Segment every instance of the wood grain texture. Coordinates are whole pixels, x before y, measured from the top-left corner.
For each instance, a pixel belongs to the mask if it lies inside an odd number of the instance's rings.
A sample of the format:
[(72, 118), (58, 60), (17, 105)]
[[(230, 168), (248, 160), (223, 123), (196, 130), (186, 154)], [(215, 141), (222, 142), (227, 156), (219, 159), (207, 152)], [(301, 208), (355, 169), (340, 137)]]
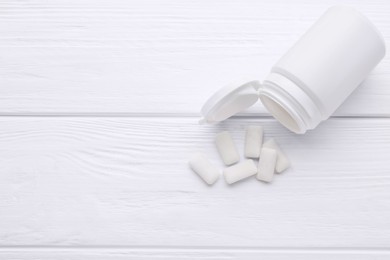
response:
[[(0, 1), (0, 114), (91, 114), (102, 113), (151, 114), (155, 113), (168, 114), (195, 115), (205, 101), (215, 90), (234, 79), (243, 77), (263, 79), (273, 64), (329, 6), (344, 3), (355, 7), (367, 15), (378, 27), (388, 43), (390, 38), (390, 3), (386, 0), (363, 1), (355, 0), (342, 1), (326, 0), (312, 2), (304, 0), (288, 1), (284, 0), (260, 1), (244, 0), (216, 1), (192, 1), (170, 0), (165, 1), (75, 0), (47, 1), (43, 0), (17, 1)], [(390, 61), (386, 57), (365, 82), (338, 111), (336, 115), (390, 116)], [(266, 114), (264, 107), (257, 106), (247, 112)]]
[(74, 260), (83, 260), (87, 259), (104, 260), (121, 260), (125, 259), (146, 260), (169, 260), (173, 259), (192, 260), (228, 259), (235, 260), (256, 260), (260, 259), (275, 260), (289, 260), (293, 259), (308, 260), (318, 259), (319, 260), (344, 260), (348, 259), (361, 260), (373, 259), (378, 260), (389, 260), (390, 253), (386, 250), (312, 250), (278, 250), (235, 249), (226, 248), (212, 249), (206, 249), (192, 248), (190, 249), (176, 248), (102, 248), (29, 248), (27, 249), (10, 249), (0, 250), (0, 256), (8, 260), (28, 260), (32, 259), (49, 260), (55, 259)]
[[(250, 247), (255, 249), (280, 248), (308, 249), (312, 248), (361, 249), (389, 249), (390, 233), (390, 156), (390, 121), (385, 119), (332, 119), (302, 137), (291, 134), (272, 119), (234, 119), (217, 126), (199, 126), (194, 118), (38, 118), (10, 117), (0, 119), (0, 243), (2, 247), (19, 246), (98, 246), (164, 247), (233, 248)], [(204, 150), (215, 164), (222, 168), (222, 164), (214, 148), (213, 139), (217, 131), (228, 129), (243, 150), (244, 127), (249, 124), (261, 124), (265, 127), (266, 138), (275, 137), (293, 162), (291, 170), (277, 176), (271, 185), (258, 182), (254, 178), (229, 186), (221, 179), (212, 187), (207, 186), (189, 170), (186, 162), (192, 152)]]

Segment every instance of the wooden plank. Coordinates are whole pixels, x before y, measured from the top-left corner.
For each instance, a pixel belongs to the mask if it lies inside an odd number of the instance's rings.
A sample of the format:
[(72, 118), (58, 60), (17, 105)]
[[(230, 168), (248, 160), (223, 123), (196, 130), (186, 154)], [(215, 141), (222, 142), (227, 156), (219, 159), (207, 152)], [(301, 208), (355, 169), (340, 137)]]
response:
[[(204, 102), (216, 89), (237, 78), (245, 77), (263, 79), (273, 64), (334, 1), (328, 0), (309, 2), (304, 0), (252, 1), (189, 1), (171, 0), (165, 1), (75, 0), (47, 1), (43, 0), (21, 1), (8, 0), (0, 2), (0, 114), (52, 114), (105, 113), (148, 114), (153, 113), (191, 115), (197, 114)], [(367, 80), (337, 112), (339, 116), (351, 115), (390, 116), (390, 58), (385, 58)], [(355, 7), (365, 13), (383, 33), (387, 42), (390, 38), (390, 3), (385, 0), (363, 1), (341, 1)], [(246, 113), (267, 114), (263, 106), (257, 106)]]
[(0, 250), (0, 257), (10, 260), (22, 260), (37, 259), (44, 260), (55, 259), (78, 260), (90, 259), (99, 260), (111, 260), (134, 259), (141, 260), (146, 259), (150, 260), (173, 259), (181, 259), (185, 260), (198, 259), (220, 259), (257, 260), (260, 258), (265, 258), (271, 260), (288, 260), (293, 259), (310, 260), (314, 259), (323, 260), (343, 260), (347, 259), (364, 260), (369, 260), (373, 259), (380, 260), (385, 260), (389, 259), (390, 253), (386, 250), (303, 250), (274, 250), (238, 249), (227, 248), (211, 249), (199, 249), (194, 248), (190, 249), (174, 248), (170, 248), (166, 249), (162, 248), (53, 248), (20, 248), (16, 249), (10, 249)]
[[(155, 118), (21, 117), (1, 117), (0, 122), (0, 243), (1, 247), (18, 246), (76, 246), (191, 247), (312, 248), (349, 248), (388, 249), (390, 238), (390, 157), (390, 119), (331, 119), (315, 130), (303, 136), (293, 135), (271, 119), (235, 119), (216, 126), (199, 126), (194, 118)], [(249, 124), (262, 124), (267, 138), (275, 137), (293, 162), (292, 170), (276, 176), (274, 183), (267, 185), (251, 179), (229, 187), (221, 178), (213, 187), (206, 186), (188, 169), (187, 160), (192, 151), (204, 150), (215, 164), (223, 169), (213, 144), (215, 133), (225, 129), (230, 130), (242, 151), (244, 128)]]

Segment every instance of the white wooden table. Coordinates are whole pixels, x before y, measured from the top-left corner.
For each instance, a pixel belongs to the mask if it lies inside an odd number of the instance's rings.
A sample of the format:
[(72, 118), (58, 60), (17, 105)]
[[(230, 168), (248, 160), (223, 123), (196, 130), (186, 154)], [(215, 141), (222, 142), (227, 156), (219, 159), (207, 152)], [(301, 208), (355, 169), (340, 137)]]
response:
[[(341, 1), (270, 0), (202, 1), (40, 0), (1, 0), (0, 5), (0, 259), (261, 259), (390, 259), (390, 60), (386, 57), (370, 76), (330, 120), (303, 136), (294, 135), (283, 128), (259, 105), (236, 117), (216, 126), (197, 126), (198, 111), (203, 103), (217, 88), (239, 77), (263, 78), (277, 59), (328, 7)], [(199, 150), (208, 151), (212, 160), (222, 167), (213, 145), (214, 134), (223, 129), (230, 130), (242, 148), (244, 128), (249, 124), (262, 124), (268, 137), (275, 137), (293, 162), (293, 168), (275, 178), (273, 184), (267, 185), (251, 179), (229, 187), (222, 179), (212, 187), (207, 187), (188, 169), (187, 160), (190, 153)], [(390, 2), (385, 0), (343, 1), (365, 13), (382, 32), (389, 45), (390, 39)]]

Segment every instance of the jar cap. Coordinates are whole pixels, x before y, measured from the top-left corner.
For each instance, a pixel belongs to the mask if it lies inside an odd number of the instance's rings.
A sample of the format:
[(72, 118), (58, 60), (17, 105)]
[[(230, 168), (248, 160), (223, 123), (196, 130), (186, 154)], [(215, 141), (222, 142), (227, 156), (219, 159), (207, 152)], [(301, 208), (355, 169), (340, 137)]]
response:
[(222, 88), (215, 93), (209, 98), (201, 109), (201, 113), (203, 117), (198, 123), (214, 123), (222, 121), (250, 107), (256, 103), (259, 99), (258, 89), (262, 86), (258, 80), (245, 81), (241, 81), (230, 84)]

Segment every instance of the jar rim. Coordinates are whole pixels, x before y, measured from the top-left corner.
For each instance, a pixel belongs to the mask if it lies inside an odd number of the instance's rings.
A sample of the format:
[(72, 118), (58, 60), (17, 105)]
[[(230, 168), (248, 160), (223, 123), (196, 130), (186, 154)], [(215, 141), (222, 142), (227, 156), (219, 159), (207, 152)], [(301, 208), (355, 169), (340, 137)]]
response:
[(290, 108), (284, 103), (277, 99), (271, 95), (267, 95), (266, 93), (261, 93), (260, 98), (262, 103), (276, 120), (277, 120), (284, 126), (291, 131), (298, 134), (302, 134), (306, 132), (306, 128), (304, 123), (302, 119)]

